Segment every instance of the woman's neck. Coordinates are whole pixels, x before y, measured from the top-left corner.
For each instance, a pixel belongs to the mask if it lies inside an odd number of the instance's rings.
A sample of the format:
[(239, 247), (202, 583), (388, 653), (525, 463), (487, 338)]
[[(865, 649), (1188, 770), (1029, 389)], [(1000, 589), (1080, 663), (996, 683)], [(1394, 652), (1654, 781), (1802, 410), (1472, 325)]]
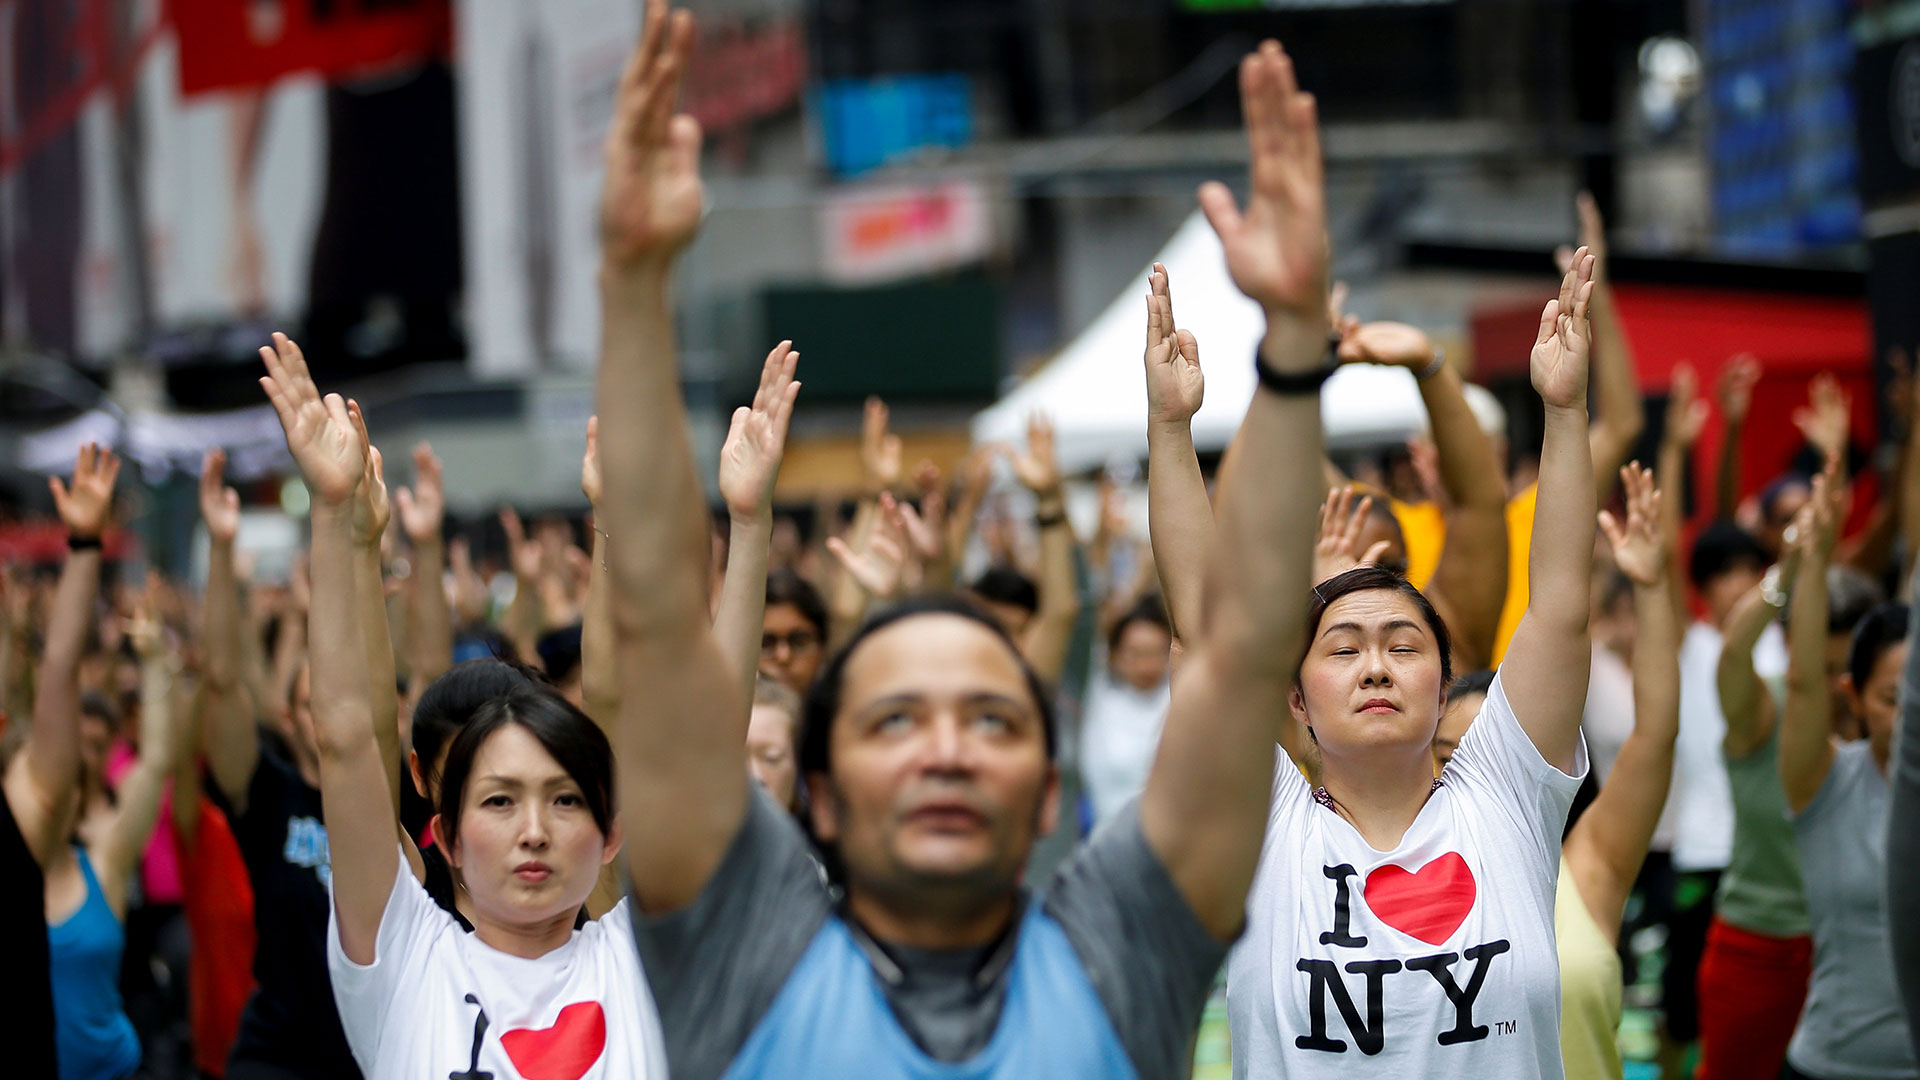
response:
[(463, 912), (474, 926), (474, 936), (489, 947), (506, 954), (528, 959), (537, 959), (566, 944), (572, 937), (578, 909), (532, 924), (510, 924), (488, 918), (473, 905), (468, 905)]
[(1355, 761), (1345, 757), (1323, 756), (1322, 785), (1332, 800), (1336, 812), (1349, 821), (1373, 849), (1386, 852), (1396, 848), (1430, 797), (1434, 786), (1431, 757), (1426, 753), (1388, 756), (1377, 752), (1363, 755), (1366, 760)]

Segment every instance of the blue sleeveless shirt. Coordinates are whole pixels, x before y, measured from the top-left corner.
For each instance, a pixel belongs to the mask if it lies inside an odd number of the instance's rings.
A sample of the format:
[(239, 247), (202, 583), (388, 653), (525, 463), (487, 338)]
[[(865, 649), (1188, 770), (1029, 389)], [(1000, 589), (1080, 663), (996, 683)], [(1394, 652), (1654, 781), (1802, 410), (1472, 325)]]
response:
[(796, 1076), (869, 1080), (1023, 1080), (1046, 1077), (1136, 1079), (1136, 1072), (1063, 928), (1037, 904), (1027, 904), (1018, 932), (1005, 1001), (989, 1044), (967, 1062), (943, 1063), (924, 1053), (897, 1020), (869, 960), (839, 915), (827, 919), (725, 1075), (728, 1080)]
[(48, 934), (60, 1080), (117, 1080), (132, 1073), (140, 1062), (140, 1043), (123, 1007), (118, 987), (125, 940), (123, 927), (111, 911), (86, 851), (76, 848), (75, 855), (87, 886), (86, 898), (76, 912), (58, 925), (49, 925)]

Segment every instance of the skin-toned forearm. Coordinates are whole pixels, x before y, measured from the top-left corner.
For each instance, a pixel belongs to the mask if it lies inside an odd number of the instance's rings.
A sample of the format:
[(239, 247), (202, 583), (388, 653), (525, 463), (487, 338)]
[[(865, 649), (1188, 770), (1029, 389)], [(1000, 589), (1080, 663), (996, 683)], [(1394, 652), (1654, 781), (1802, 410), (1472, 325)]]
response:
[(1634, 597), (1636, 630), (1633, 665), (1634, 725), (1591, 811), (1581, 817), (1566, 847), (1581, 894), (1596, 922), (1604, 929), (1618, 928), (1627, 899), (1647, 853), (1670, 788), (1679, 724), (1679, 629), (1667, 591), (1670, 585), (1665, 580), (1653, 586), (1636, 586)]
[(1639, 441), (1647, 421), (1631, 344), (1620, 321), (1609, 281), (1597, 278), (1589, 310), (1594, 335), (1592, 385), (1600, 419), (1593, 426), (1591, 438), (1596, 496), (1601, 503), (1610, 498), (1618, 479), (1618, 471)]
[(541, 601), (538, 595), (538, 582), (520, 579), (516, 574), (514, 597), (501, 619), (501, 631), (514, 646), (524, 660), (531, 660), (535, 655), (543, 617)]
[(1149, 536), (1163, 595), (1177, 635), (1197, 633), (1202, 621), (1200, 607), (1207, 565), (1215, 542), (1214, 514), (1192, 439), (1190, 422), (1148, 425), (1149, 464), (1148, 468)]
[[(1029, 663), (1047, 685), (1057, 685), (1063, 673), (1075, 623), (1080, 609), (1080, 600), (1075, 564), (1075, 538), (1070, 524), (1062, 520), (1040, 528), (1040, 556), (1039, 605), (1022, 643), (1022, 650)], [(1061, 497), (1058, 492), (1042, 497), (1039, 503), (1039, 516), (1065, 515)]]
[(1716, 468), (1715, 499), (1715, 518), (1722, 520), (1732, 520), (1737, 513), (1742, 479), (1742, 467), (1741, 452), (1744, 424), (1728, 420), (1724, 431)]
[(1678, 583), (1683, 582), (1680, 539), (1682, 531), (1684, 495), (1687, 489), (1688, 448), (1671, 440), (1664, 440), (1659, 449), (1656, 464), (1656, 483), (1663, 494), (1660, 525), (1664, 549), (1668, 554), (1668, 578), (1676, 584), (1670, 592), (1677, 616), (1683, 623), (1688, 615), (1685, 591)]
[(1567, 406), (1547, 406), (1537, 499), (1529, 558), (1530, 595), (1527, 609), (1502, 664), (1503, 680), (1522, 725), (1546, 760), (1566, 772), (1573, 767), (1585, 694), (1565, 689), (1586, 685), (1592, 657), (1589, 633), (1593, 526), (1597, 514), (1584, 399)]
[(1449, 366), (1418, 384), (1429, 415), (1443, 486), (1453, 504), (1446, 515), (1447, 539), (1428, 589), (1438, 606), (1445, 607), (1462, 671), (1484, 666), (1491, 657), (1505, 600), (1508, 552), (1505, 485), (1492, 444), (1469, 407), (1459, 375)]
[[(66, 816), (60, 813), (78, 793), (81, 763), (78, 724), (79, 703), (78, 666), (98, 591), (101, 557), (97, 549), (70, 552), (60, 577), (49, 616), (33, 706), (32, 727), (21, 758), (41, 815), (23, 821), (23, 832), (36, 858), (43, 864), (64, 838), (49, 833)], [(16, 817), (29, 818), (17, 804), (14, 808)]]
[(241, 658), (235, 647), (241, 617), (232, 543), (210, 543), (208, 578), (203, 601), (203, 634), (208, 643), (220, 645), (205, 650), (203, 676), (211, 686), (222, 692), (230, 692), (238, 683)]
[(175, 757), (172, 774), (171, 821), (184, 852), (196, 843), (202, 785), (199, 765), (200, 751), (207, 725), (207, 714), (214, 709), (231, 708), (234, 701), (245, 696), (243, 690), (223, 692), (214, 689), (203, 677), (184, 702), (178, 704), (180, 721), (179, 750)]
[(712, 637), (705, 572), (709, 557), (708, 513), (694, 466), (681, 399), (674, 330), (667, 304), (667, 260), (625, 268), (602, 269), (602, 360), (597, 384), (601, 463), (605, 488), (604, 528), (621, 542), (609, 546), (613, 611), (622, 701), (616, 739), (623, 810), (637, 903), (645, 911), (674, 910), (692, 901), (710, 878), (747, 809), (748, 779), (741, 762), (749, 709), (739, 696), (739, 675)]
[(173, 680), (166, 656), (147, 657), (141, 664), (141, 689), (140, 754), (135, 766), (116, 790), (116, 812), (106, 840), (105, 862), (116, 887), (116, 910), (124, 910), (126, 884), (139, 863), (157, 821), (164, 780), (174, 769), (176, 760), (183, 755), (172, 697)]
[(397, 814), (402, 754), (399, 743), (397, 681), (382, 575), (380, 551), (377, 541), (371, 544), (355, 544), (352, 556), (352, 576), (355, 605), (367, 659), (368, 690), (374, 725), (373, 733), (387, 777), (389, 794)]
[[(1762, 587), (1756, 586), (1741, 598), (1729, 614), (1724, 627), (1725, 638), (1716, 671), (1716, 684), (1726, 725), (1723, 747), (1730, 756), (1742, 757), (1749, 753), (1770, 734), (1773, 722), (1772, 707), (1754, 667), (1752, 653), (1762, 635), (1780, 611), (1765, 600)], [(1788, 593), (1794, 588), (1794, 578), (1787, 564), (1782, 564), (1779, 587)]]
[(711, 631), (722, 652), (734, 666), (739, 677), (742, 701), (751, 702), (757, 676), (763, 625), (772, 522), (770, 513), (748, 517), (730, 516), (728, 559)]
[(1795, 812), (1805, 808), (1825, 781), (1833, 760), (1830, 691), (1826, 675), (1826, 647), (1829, 613), (1826, 583), (1826, 559), (1818, 555), (1804, 559), (1790, 599), (1788, 634), (1789, 667), (1777, 762), (1788, 804)]
[(598, 512), (596, 507), (596, 527), (593, 540), (588, 590), (582, 624), (581, 651), (582, 694), (586, 712), (605, 730), (611, 731), (617, 718), (620, 697), (612, 615), (611, 585), (607, 565), (607, 537), (598, 530)]
[(418, 690), (437, 678), (451, 666), (453, 645), (452, 614), (443, 580), (445, 571), (445, 552), (443, 542), (415, 543), (415, 582), (409, 608), (412, 641), (410, 683)]

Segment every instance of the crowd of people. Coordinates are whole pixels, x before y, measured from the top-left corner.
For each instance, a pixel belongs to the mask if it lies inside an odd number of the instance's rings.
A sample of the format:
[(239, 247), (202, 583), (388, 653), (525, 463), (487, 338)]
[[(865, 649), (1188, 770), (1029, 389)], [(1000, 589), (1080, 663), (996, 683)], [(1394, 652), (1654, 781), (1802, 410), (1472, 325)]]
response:
[[(1604, 229), (1590, 200), (1532, 344), (1530, 375), (1546, 417), (1537, 459), (1482, 429), (1461, 377), (1418, 328), (1351, 317), (1331, 284), (1317, 110), (1278, 43), (1264, 42), (1239, 68), (1252, 172), (1244, 206), (1218, 182), (1199, 191), (1236, 285), (1266, 311), (1255, 398), (1210, 487), (1188, 426), (1205, 395), (1200, 336), (1175, 322), (1169, 267), (1146, 282), (1147, 544), (1134, 544), (1110, 492), (1095, 537), (1077, 538), (1043, 418), (1021, 448), (982, 452), (951, 482), (928, 463), (909, 473), (883, 404), (868, 403), (857, 512), (808, 541), (774, 511), (774, 488), (804, 371), (790, 341), (768, 353), (753, 401), (734, 412), (717, 471), (722, 516), (706, 502), (687, 435), (669, 287), (703, 214), (699, 126), (674, 111), (693, 19), (649, 0), (644, 37), (616, 87), (602, 223), (602, 350), (581, 472), (590, 532), (503, 515), (512, 592), (498, 605), (447, 519), (439, 460), (423, 445), (392, 495), (367, 418), (285, 334), (261, 349), (263, 387), (311, 500), (304, 560), (286, 586), (251, 580), (221, 451), (206, 453), (199, 497), (210, 552), (204, 589), (105, 572), (119, 459), (91, 444), (50, 488), (70, 548), (55, 575), (9, 577), (0, 631), (5, 778), (0, 828), (7, 1076), (299, 1078), (1184, 1077), (1203, 1009), (1223, 973), (1236, 1077), (1620, 1077), (1625, 939), (1645, 922), (1665, 928), (1662, 1012), (1667, 1077), (1919, 1078), (1920, 655), (1909, 651), (1909, 581), (1920, 542), (1920, 389), (1910, 377), (1893, 390), (1901, 436), (1864, 511), (1847, 396), (1823, 378), (1795, 416), (1808, 450), (1746, 501), (1737, 463), (1758, 365), (1734, 363), (1718, 390), (1728, 442), (1712, 499), (1686, 510), (1690, 452), (1712, 410), (1684, 369), (1652, 423), (1607, 281)], [(1326, 457), (1317, 391), (1340, 364), (1400, 365), (1414, 373), (1432, 425), (1403, 474), (1346, 475)], [(984, 506), (998, 458), (1032, 497), (1031, 529)], [(1084, 835), (1042, 886), (1029, 887), (1035, 845), (1058, 829)], [(1087, 621), (1097, 625), (1084, 692), (1062, 694)], [(1629, 459), (1649, 428), (1660, 433), (1652, 469)], [(991, 553), (985, 573), (961, 573), (970, 546)]]

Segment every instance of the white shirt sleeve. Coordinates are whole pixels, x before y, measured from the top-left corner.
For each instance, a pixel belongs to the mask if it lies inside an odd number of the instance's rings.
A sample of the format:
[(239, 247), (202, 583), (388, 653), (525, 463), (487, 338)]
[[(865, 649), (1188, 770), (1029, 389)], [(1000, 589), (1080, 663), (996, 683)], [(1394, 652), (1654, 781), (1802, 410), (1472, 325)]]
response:
[(1557, 866), (1566, 819), (1574, 797), (1588, 771), (1588, 755), (1583, 735), (1577, 741), (1573, 775), (1563, 772), (1544, 758), (1520, 724), (1505, 694), (1502, 678), (1496, 674), (1479, 715), (1464, 736), (1443, 773), (1444, 782), (1496, 805), (1538, 857)]
[(351, 1050), (362, 1071), (371, 1074), (388, 1020), (399, 1018), (395, 1031), (405, 1034), (412, 1026), (408, 1021), (405, 987), (418, 984), (429, 959), (433, 942), (454, 924), (452, 918), (435, 903), (412, 874), (407, 860), (396, 844), (396, 879), (380, 921), (373, 963), (363, 966), (348, 959), (340, 942), (337, 911), (330, 902), (327, 938), (327, 959), (335, 1002)]

